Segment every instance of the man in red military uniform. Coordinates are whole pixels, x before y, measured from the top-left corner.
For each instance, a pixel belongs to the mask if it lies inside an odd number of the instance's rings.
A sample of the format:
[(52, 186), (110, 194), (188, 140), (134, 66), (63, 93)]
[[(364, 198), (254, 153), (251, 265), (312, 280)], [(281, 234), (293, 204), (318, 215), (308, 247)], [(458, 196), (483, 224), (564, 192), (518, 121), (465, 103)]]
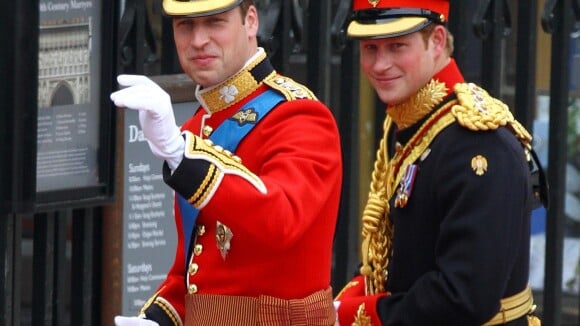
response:
[(338, 295), (335, 303), (341, 325), (525, 325), (539, 321), (533, 315), (533, 299), (528, 285), (530, 214), (535, 199), (532, 192), (531, 172), (536, 170), (529, 133), (514, 119), (507, 106), (476, 85), (466, 83), (451, 54), (453, 49), (452, 37), (446, 27), (449, 9), (449, 0), (354, 0), (354, 13), (346, 32), (349, 36), (360, 40), (360, 66), (381, 99), (387, 105), (384, 137), (379, 146), (367, 205), (363, 214), (360, 273)]
[(138, 110), (143, 131), (153, 153), (164, 161), (164, 180), (175, 192), (175, 218), (178, 234), (178, 245), (174, 262), (165, 280), (143, 308), (139, 317), (116, 317), (117, 326), (145, 325), (334, 325), (335, 317), (330, 280), (332, 245), (339, 203), (342, 171), (341, 151), (336, 123), (329, 109), (315, 98), (310, 90), (274, 70), (262, 49), (257, 46), (258, 14), (252, 0), (163, 0), (164, 13), (173, 17), (174, 40), (183, 70), (198, 84), (194, 92), (201, 106), (181, 128), (176, 127), (168, 94), (144, 76), (120, 75), (119, 84), (127, 87), (110, 95), (116, 105)]

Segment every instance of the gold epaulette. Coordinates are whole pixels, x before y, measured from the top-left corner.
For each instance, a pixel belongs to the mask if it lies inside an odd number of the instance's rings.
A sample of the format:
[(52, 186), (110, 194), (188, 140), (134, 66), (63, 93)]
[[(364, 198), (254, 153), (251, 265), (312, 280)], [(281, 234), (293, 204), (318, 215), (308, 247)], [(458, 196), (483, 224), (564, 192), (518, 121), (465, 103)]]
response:
[(289, 101), (299, 99), (317, 99), (313, 92), (303, 85), (299, 83), (288, 77), (279, 75), (272, 75), (265, 79), (263, 82), (272, 88), (278, 91)]
[(523, 144), (525, 148), (530, 149), (532, 137), (529, 133), (513, 116), (506, 104), (499, 100), (492, 97), (482, 88), (472, 83), (459, 83), (453, 88), (458, 100), (458, 104), (454, 105), (451, 111), (459, 124), (464, 127), (474, 131), (478, 131), (495, 130), (501, 126), (505, 126), (509, 127), (519, 141)]

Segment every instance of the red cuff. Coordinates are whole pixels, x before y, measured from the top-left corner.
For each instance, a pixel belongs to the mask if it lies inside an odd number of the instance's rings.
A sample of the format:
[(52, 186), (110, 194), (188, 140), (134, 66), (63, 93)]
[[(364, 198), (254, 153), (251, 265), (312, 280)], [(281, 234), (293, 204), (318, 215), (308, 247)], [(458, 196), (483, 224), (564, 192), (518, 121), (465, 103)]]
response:
[(339, 300), (340, 301), (340, 305), (338, 309), (338, 316), (340, 325), (352, 325), (354, 322), (357, 325), (361, 325), (376, 326), (381, 325), (381, 322), (377, 312), (377, 301), (381, 298), (387, 295), (387, 292), (370, 296), (364, 296), (350, 297)]
[(339, 301), (345, 298), (360, 296), (364, 296), (365, 292), (364, 277), (361, 275), (357, 275), (348, 283), (343, 287), (334, 300)]

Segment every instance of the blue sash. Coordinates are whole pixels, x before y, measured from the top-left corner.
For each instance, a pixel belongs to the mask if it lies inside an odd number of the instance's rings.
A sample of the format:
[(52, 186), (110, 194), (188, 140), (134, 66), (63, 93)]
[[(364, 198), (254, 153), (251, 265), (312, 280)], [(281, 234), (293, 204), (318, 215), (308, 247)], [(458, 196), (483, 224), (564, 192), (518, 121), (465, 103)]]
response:
[[(251, 100), (239, 109), (238, 113), (244, 113), (249, 114), (256, 119), (244, 120), (230, 118), (221, 123), (209, 137), (215, 145), (219, 145), (233, 153), (234, 153), (241, 141), (253, 128), (264, 117), (279, 103), (285, 100), (282, 95), (272, 90), (268, 90)], [(176, 194), (179, 209), (182, 221), (182, 225), (185, 238), (184, 248), (186, 249), (186, 266), (187, 264), (188, 254), (190, 250), (191, 241), (194, 234), (196, 220), (199, 214), (199, 210), (192, 205), (184, 198), (180, 195)]]

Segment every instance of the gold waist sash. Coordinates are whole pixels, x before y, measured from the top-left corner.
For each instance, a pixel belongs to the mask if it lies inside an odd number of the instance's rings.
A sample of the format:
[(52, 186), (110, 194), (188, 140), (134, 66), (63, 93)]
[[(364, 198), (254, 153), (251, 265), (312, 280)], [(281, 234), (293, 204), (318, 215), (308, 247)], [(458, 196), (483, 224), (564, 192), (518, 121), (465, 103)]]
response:
[(330, 326), (335, 324), (335, 313), (333, 303), (332, 290), (328, 288), (314, 293), (304, 298), (287, 300), (268, 296), (251, 297), (241, 296), (199, 294), (187, 294), (186, 299), (186, 317), (185, 326), (202, 325), (227, 325), (246, 326), (263, 325), (274, 326), (283, 325), (287, 326), (310, 325)]

